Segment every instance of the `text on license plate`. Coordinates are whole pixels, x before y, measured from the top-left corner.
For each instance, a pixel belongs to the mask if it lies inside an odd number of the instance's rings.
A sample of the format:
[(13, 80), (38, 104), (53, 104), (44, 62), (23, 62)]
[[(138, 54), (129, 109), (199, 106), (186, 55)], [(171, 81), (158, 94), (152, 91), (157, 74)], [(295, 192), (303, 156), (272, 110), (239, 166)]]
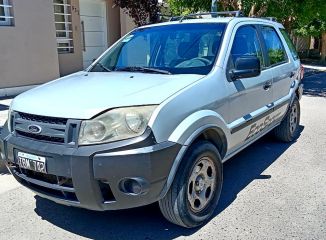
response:
[(20, 168), (22, 168), (34, 171), (43, 173), (47, 173), (46, 166), (46, 158), (44, 157), (38, 156), (31, 154), (20, 152), (18, 152), (17, 155), (17, 164), (18, 164)]

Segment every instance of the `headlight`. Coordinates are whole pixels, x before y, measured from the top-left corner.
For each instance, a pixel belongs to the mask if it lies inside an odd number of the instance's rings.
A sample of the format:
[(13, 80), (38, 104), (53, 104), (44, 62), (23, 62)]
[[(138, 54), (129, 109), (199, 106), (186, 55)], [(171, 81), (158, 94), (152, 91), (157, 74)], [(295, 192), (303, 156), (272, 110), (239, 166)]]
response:
[(111, 110), (91, 120), (87, 120), (82, 122), (78, 141), (79, 145), (87, 145), (105, 143), (136, 137), (141, 135), (145, 132), (150, 118), (156, 106), (142, 106), (140, 107), (135, 107), (119, 108)]

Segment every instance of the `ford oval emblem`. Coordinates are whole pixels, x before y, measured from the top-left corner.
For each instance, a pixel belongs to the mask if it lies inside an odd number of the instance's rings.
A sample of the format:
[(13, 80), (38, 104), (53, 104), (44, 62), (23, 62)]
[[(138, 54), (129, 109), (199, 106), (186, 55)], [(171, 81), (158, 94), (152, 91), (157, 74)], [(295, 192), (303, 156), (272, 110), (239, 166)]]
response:
[(42, 130), (43, 129), (39, 126), (35, 125), (30, 125), (29, 124), (28, 129), (31, 133), (38, 134), (40, 134)]

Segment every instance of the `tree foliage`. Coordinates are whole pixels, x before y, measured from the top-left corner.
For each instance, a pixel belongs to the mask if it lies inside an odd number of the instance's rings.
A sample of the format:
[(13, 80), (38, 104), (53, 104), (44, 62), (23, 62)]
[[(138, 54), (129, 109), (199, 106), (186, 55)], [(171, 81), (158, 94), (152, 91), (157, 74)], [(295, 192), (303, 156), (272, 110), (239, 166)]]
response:
[(134, 22), (137, 26), (141, 26), (150, 23), (154, 23), (157, 21), (159, 12), (160, 10), (158, 0), (114, 0), (114, 3), (121, 8), (132, 18)]
[[(304, 35), (312, 35), (317, 36), (326, 31), (326, 4), (325, 0), (247, 0), (219, 0), (219, 10), (224, 11), (241, 10), (247, 16), (258, 16), (256, 17), (271, 16), (276, 17), (278, 21), (282, 22), (288, 30), (294, 30), (297, 34)], [(179, 15), (202, 11), (210, 11), (211, 7), (211, 0), (167, 0), (170, 6), (172, 14)]]
[(208, 11), (210, 8), (211, 4), (211, 0), (167, 0), (168, 3), (172, 14), (175, 15), (180, 15), (198, 12), (201, 11)]

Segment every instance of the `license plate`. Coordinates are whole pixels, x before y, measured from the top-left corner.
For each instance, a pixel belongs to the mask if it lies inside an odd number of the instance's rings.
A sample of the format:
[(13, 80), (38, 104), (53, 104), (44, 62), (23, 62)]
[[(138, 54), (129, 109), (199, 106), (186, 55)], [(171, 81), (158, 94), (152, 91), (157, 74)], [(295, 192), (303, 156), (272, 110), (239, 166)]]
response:
[(44, 157), (38, 156), (31, 154), (20, 152), (18, 152), (17, 155), (17, 164), (18, 164), (20, 168), (31, 170), (36, 172), (47, 173), (46, 164), (46, 158)]

